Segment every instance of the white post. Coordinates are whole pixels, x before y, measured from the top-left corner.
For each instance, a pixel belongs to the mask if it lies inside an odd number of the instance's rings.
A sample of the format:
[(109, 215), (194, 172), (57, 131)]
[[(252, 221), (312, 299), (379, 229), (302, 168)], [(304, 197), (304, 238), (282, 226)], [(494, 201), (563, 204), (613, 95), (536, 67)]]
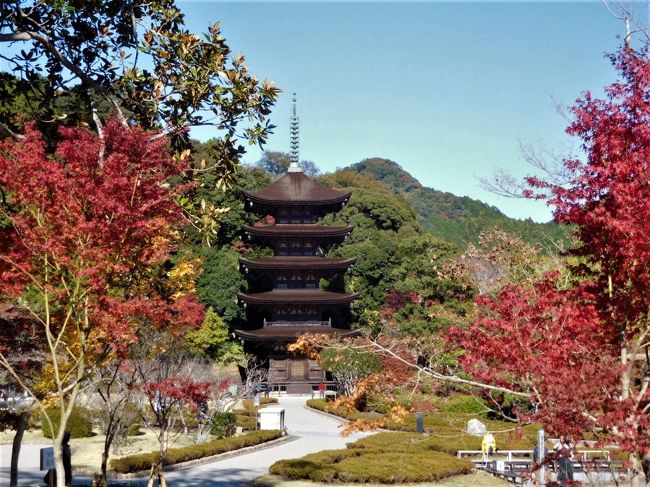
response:
[(545, 484), (545, 466), (543, 462), (543, 459), (545, 455), (545, 433), (543, 429), (539, 429), (537, 433), (537, 448), (539, 461), (541, 462), (541, 466), (538, 472), (539, 485), (542, 486)]

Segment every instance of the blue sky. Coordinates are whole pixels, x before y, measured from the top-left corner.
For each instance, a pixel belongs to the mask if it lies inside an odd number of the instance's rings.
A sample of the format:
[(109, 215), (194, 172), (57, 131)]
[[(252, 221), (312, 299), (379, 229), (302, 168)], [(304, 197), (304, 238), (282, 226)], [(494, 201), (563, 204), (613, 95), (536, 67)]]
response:
[[(180, 1), (191, 30), (205, 30), (209, 22), (220, 19), (224, 36), (235, 52), (244, 52), (251, 73), (273, 81), (284, 91), (271, 118), (278, 127), (266, 146), (270, 150), (289, 151), (288, 125), (292, 91), (297, 92), (300, 123), (301, 158), (313, 160), (325, 173), (372, 156), (393, 159), (427, 186), (479, 199), (498, 207), (510, 217), (550, 220), (550, 211), (544, 204), (498, 197), (481, 189), (477, 177), (490, 176), (498, 166), (522, 177), (531, 171), (520, 155), (520, 142), (563, 152), (570, 141), (564, 134), (566, 120), (556, 112), (553, 101), (570, 105), (585, 89), (601, 95), (603, 86), (615, 80), (615, 74), (604, 54), (615, 50), (625, 26), (600, 2), (336, 2), (258, 2)], [(261, 153), (253, 148), (245, 157), (246, 162), (255, 162)], [(209, 130), (192, 132), (200, 140), (210, 137)]]
[[(517, 1), (506, 2), (366, 1), (319, 2), (314, 0), (288, 2), (266, 1), (177, 0), (185, 14), (188, 28), (195, 32), (206, 31), (211, 22), (221, 21), (223, 34), (234, 52), (243, 52), (253, 75), (273, 81), (283, 92), (270, 118), (277, 127), (266, 146), (268, 150), (289, 151), (289, 124), (292, 92), (297, 92), (300, 123), (300, 158), (314, 161), (323, 172), (330, 172), (369, 157), (391, 158), (427, 186), (481, 200), (501, 209), (507, 216), (548, 221), (552, 212), (541, 202), (506, 199), (481, 189), (478, 178), (491, 176), (498, 167), (521, 179), (532, 171), (520, 154), (520, 143), (563, 153), (579, 145), (564, 134), (567, 122), (557, 111), (554, 104), (570, 105), (586, 89), (600, 97), (603, 86), (615, 81), (615, 72), (604, 54), (616, 51), (625, 27), (600, 1), (547, 2)], [(648, 25), (648, 2), (629, 2), (638, 22)], [(217, 134), (208, 127), (192, 130), (192, 136), (204, 141)], [(260, 159), (261, 150), (250, 146), (243, 162), (252, 163)]]

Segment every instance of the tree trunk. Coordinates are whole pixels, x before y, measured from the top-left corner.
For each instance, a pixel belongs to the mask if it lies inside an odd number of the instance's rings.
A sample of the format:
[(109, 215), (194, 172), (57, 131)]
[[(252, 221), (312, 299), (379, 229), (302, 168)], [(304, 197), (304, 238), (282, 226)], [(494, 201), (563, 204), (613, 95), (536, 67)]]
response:
[(166, 481), (164, 477), (164, 472), (162, 462), (157, 465), (152, 465), (152, 467), (149, 478), (147, 483), (147, 487), (153, 487), (156, 479), (158, 480), (158, 487), (167, 487)]
[(102, 454), (101, 467), (101, 473), (102, 485), (104, 486), (108, 485), (107, 472), (107, 465), (110, 454), (110, 449), (114, 440), (115, 436), (115, 430), (114, 432), (115, 425), (109, 425), (106, 434), (104, 444), (104, 448)]
[(109, 455), (108, 454), (107, 447), (105, 444), (104, 451), (102, 452), (101, 469), (101, 474), (102, 484), (103, 486), (107, 485), (107, 464)]
[(641, 470), (642, 472), (641, 462), (639, 456), (633, 453), (629, 454), (629, 461), (630, 459), (631, 466), (629, 474), (631, 487), (641, 487)]
[[(61, 444), (61, 438), (57, 437), (53, 445), (54, 451), (54, 455), (56, 474), (56, 482), (57, 486), (65, 486), (65, 470), (63, 460)], [(61, 437), (61, 434), (57, 435)]]
[(10, 474), (10, 487), (17, 487), (18, 471), (18, 464), (23, 436), (27, 426), (30, 414), (27, 411), (19, 413), (16, 428), (16, 432), (13, 441)]

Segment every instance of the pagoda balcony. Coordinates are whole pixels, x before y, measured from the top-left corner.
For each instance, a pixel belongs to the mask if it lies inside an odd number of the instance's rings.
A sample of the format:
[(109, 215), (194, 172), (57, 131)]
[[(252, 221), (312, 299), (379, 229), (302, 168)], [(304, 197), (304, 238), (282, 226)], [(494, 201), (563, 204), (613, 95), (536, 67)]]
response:
[(292, 321), (288, 320), (268, 321), (264, 318), (263, 325), (265, 327), (310, 327), (317, 328), (323, 326), (327, 326), (332, 327), (331, 319), (324, 321), (306, 320), (308, 321)]
[(248, 259), (241, 257), (239, 259), (241, 269), (246, 273), (250, 270), (331, 270), (350, 271), (356, 262), (356, 258), (344, 259), (337, 259), (313, 256), (279, 256), (270, 258)]
[(260, 238), (275, 238), (312, 239), (344, 239), (352, 233), (354, 227), (334, 227), (315, 224), (278, 224), (274, 225), (257, 227), (253, 226), (244, 226), (243, 229), (247, 240), (251, 240), (253, 237)]
[(235, 336), (247, 340), (263, 342), (278, 342), (289, 343), (306, 334), (312, 334), (325, 335), (342, 338), (350, 338), (360, 336), (361, 332), (358, 330), (343, 329), (325, 325), (316, 326), (310, 325), (305, 326), (289, 324), (285, 326), (268, 326), (250, 330), (246, 330), (238, 329), (234, 330)]
[(302, 289), (275, 289), (271, 291), (256, 293), (238, 293), (238, 299), (246, 305), (269, 305), (276, 306), (280, 304), (287, 305), (327, 305), (336, 306), (350, 304), (359, 297), (359, 293), (342, 293), (318, 290)]

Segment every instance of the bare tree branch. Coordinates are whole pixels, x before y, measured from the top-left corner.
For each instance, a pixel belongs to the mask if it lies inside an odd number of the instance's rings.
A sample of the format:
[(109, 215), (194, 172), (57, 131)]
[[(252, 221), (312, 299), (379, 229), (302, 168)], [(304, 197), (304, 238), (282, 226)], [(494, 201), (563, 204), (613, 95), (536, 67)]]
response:
[[(8, 34), (0, 34), (0, 42), (35, 41), (54, 57), (71, 72), (80, 79), (82, 83), (93, 88), (96, 92), (102, 96), (114, 107), (119, 118), (122, 124), (126, 125), (126, 120), (116, 100), (100, 85), (91, 77), (86, 74), (81, 68), (62, 55), (60, 51), (55, 46), (48, 38), (38, 33), (26, 31)], [(96, 114), (93, 111), (93, 121), (97, 122)], [(101, 130), (101, 126), (97, 126), (98, 130)]]
[(13, 138), (19, 140), (24, 140), (25, 136), (18, 134), (14, 132), (5, 124), (1, 122), (0, 123), (0, 129), (4, 130), (6, 132)]

